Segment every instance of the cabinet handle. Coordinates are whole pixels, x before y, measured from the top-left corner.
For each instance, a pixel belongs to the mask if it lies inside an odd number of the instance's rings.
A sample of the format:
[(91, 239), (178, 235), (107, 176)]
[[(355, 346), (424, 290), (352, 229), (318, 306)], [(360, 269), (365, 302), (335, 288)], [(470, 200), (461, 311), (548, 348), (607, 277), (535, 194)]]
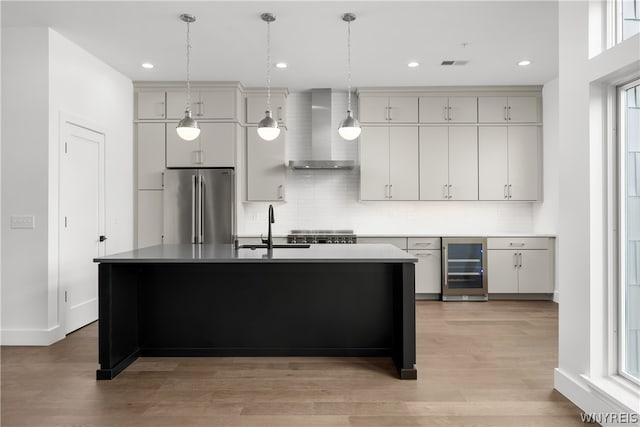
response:
[(425, 257), (432, 256), (432, 254), (428, 253), (430, 254), (423, 254), (419, 253), (414, 255), (417, 255), (415, 256), (421, 257)]
[(162, 101), (158, 103), (159, 107), (160, 107), (157, 114), (156, 115), (161, 118), (164, 118), (165, 114), (164, 112), (165, 108), (164, 109), (165, 103), (166, 102)]
[(417, 242), (413, 244), (416, 246), (428, 246), (432, 245), (432, 242)]
[(511, 119), (510, 112), (511, 108), (509, 105), (507, 108), (507, 117), (510, 122)]
[(444, 199), (448, 199), (448, 185), (446, 184), (444, 185), (443, 186), (443, 190), (442, 194)]
[(165, 174), (163, 171), (161, 174), (161, 186), (163, 189), (165, 185), (164, 182)]
[(392, 186), (391, 184), (387, 187), (389, 187), (389, 198), (390, 200), (393, 196), (392, 195)]
[(518, 254), (516, 251), (513, 255), (513, 259), (514, 265), (513, 263), (514, 268), (517, 268), (518, 266)]
[(453, 197), (451, 193), (452, 185), (449, 184), (448, 187), (448, 199), (452, 199), (452, 197)]
[(448, 119), (448, 115), (447, 106), (443, 106), (443, 119), (446, 121), (450, 120)]
[(282, 116), (282, 107), (280, 106), (278, 107), (277, 108), (277, 120), (278, 122), (282, 122), (283, 121)]
[(514, 247), (524, 247), (525, 245), (525, 243), (524, 242), (520, 242), (514, 243), (515, 242), (511, 242), (510, 241), (509, 246)]
[(519, 260), (518, 267), (521, 268), (522, 266), (522, 254), (520, 251), (519, 256)]
[(284, 186), (282, 185), (278, 185), (278, 199), (283, 199), (284, 197)]
[(508, 185), (505, 184), (504, 187), (504, 198), (507, 199), (508, 197)]
[(504, 121), (508, 121), (507, 112), (507, 108), (506, 106), (502, 108), (504, 108), (503, 116), (504, 114)]
[(448, 112), (447, 116), (447, 120), (450, 121), (452, 120), (452, 116), (451, 113), (452, 107), (448, 106), (447, 108)]
[(392, 108), (390, 105), (388, 108), (388, 119), (390, 122), (393, 118), (392, 117)]
[(199, 101), (195, 103), (197, 106), (197, 111), (196, 116), (202, 117), (204, 114), (204, 103), (201, 101)]
[(508, 198), (510, 199), (512, 198), (512, 194), (511, 189), (512, 185), (510, 183), (508, 186)]

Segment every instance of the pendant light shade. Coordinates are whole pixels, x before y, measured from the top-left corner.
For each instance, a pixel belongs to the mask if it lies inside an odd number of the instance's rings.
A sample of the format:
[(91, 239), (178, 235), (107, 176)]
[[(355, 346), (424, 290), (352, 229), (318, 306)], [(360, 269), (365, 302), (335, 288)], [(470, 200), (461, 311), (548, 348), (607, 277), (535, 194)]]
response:
[(191, 141), (197, 138), (200, 134), (200, 130), (196, 121), (191, 117), (191, 113), (190, 109), (185, 111), (185, 116), (179, 123), (176, 129), (178, 136), (182, 139), (186, 141)]
[(361, 128), (358, 120), (353, 117), (351, 110), (347, 110), (347, 117), (342, 121), (338, 130), (339, 133), (342, 138), (348, 141), (351, 141), (356, 139), (360, 136)]
[(273, 119), (272, 114), (270, 101), (271, 97), (271, 92), (270, 88), (271, 84), (271, 77), (270, 40), (270, 23), (275, 21), (276, 19), (274, 15), (270, 13), (264, 13), (260, 16), (262, 20), (267, 23), (267, 48), (266, 65), (267, 87), (267, 109), (265, 112), (265, 116), (258, 124), (257, 132), (260, 138), (266, 141), (272, 141), (278, 137), (280, 133), (277, 121)]
[(347, 53), (348, 77), (347, 81), (348, 101), (348, 105), (345, 119), (340, 124), (338, 131), (341, 137), (347, 141), (351, 141), (356, 139), (360, 136), (361, 128), (357, 119), (353, 117), (353, 114), (351, 108), (351, 36), (350, 25), (356, 18), (355, 14), (351, 13), (345, 13), (342, 17), (343, 21), (347, 22), (348, 31), (347, 32)]
[(186, 93), (187, 103), (185, 112), (185, 116), (178, 124), (176, 130), (177, 133), (180, 138), (186, 141), (191, 141), (197, 138), (200, 133), (200, 129), (196, 120), (192, 118), (191, 111), (190, 82), (190, 51), (191, 47), (190, 40), (190, 24), (196, 20), (195, 16), (187, 14), (180, 15), (180, 19), (187, 24), (187, 44), (186, 48), (187, 70), (187, 88)]
[(278, 126), (277, 121), (272, 118), (272, 112), (268, 110), (265, 113), (265, 117), (259, 123), (257, 130), (259, 137), (266, 141), (271, 141), (277, 138), (280, 134), (280, 130)]

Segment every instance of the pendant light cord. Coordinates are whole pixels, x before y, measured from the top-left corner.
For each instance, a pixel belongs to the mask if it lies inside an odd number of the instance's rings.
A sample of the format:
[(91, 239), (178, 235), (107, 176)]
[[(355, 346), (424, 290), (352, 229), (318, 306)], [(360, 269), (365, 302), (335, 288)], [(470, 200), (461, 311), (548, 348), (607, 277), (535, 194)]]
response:
[(348, 110), (351, 111), (351, 31), (350, 29), (351, 21), (348, 21), (347, 24), (348, 28), (347, 29), (347, 39), (348, 43), (347, 50), (348, 77), (347, 81), (348, 85)]
[(190, 83), (190, 51), (191, 47), (190, 40), (190, 22), (187, 22), (187, 37), (186, 54), (187, 64), (186, 68), (187, 78), (187, 103), (186, 110), (189, 111), (191, 110), (191, 106)]
[(271, 81), (271, 69), (270, 65), (271, 61), (270, 40), (270, 21), (267, 21), (267, 52), (266, 65), (267, 87), (267, 110), (271, 112), (271, 105), (270, 101), (271, 95), (271, 87), (270, 89)]

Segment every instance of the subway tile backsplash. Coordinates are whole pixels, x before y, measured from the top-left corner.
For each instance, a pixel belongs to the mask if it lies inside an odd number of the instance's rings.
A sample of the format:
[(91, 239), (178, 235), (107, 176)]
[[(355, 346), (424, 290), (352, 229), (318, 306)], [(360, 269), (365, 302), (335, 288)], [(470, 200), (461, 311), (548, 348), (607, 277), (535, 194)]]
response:
[[(533, 221), (533, 203), (504, 202), (359, 202), (359, 167), (352, 170), (325, 170), (301, 171), (287, 170), (286, 203), (274, 203), (276, 222), (273, 226), (274, 234), (286, 234), (293, 229), (354, 229), (357, 234), (472, 234), (531, 233)], [(288, 100), (288, 111), (287, 160), (298, 160), (311, 158), (311, 92), (290, 93)], [(347, 91), (334, 91), (332, 102), (332, 142), (333, 160), (354, 160), (358, 163), (358, 142), (348, 142), (341, 139), (337, 131), (340, 122), (345, 115), (347, 104)], [(239, 213), (238, 229), (239, 235), (257, 235), (266, 233), (267, 203), (245, 203)], [(353, 97), (352, 106), (357, 118), (357, 99)]]

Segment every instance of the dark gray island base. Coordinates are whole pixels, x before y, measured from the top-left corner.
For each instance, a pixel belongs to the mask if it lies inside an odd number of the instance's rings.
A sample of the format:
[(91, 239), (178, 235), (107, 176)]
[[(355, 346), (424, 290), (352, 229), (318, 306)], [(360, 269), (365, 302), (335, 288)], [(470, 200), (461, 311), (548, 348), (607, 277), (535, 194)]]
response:
[(112, 379), (140, 356), (391, 356), (401, 379), (416, 379), (414, 257), (390, 245), (355, 245), (312, 245), (310, 249), (236, 250), (230, 245), (168, 245), (156, 246), (96, 259), (99, 264), (99, 365), (97, 380)]

